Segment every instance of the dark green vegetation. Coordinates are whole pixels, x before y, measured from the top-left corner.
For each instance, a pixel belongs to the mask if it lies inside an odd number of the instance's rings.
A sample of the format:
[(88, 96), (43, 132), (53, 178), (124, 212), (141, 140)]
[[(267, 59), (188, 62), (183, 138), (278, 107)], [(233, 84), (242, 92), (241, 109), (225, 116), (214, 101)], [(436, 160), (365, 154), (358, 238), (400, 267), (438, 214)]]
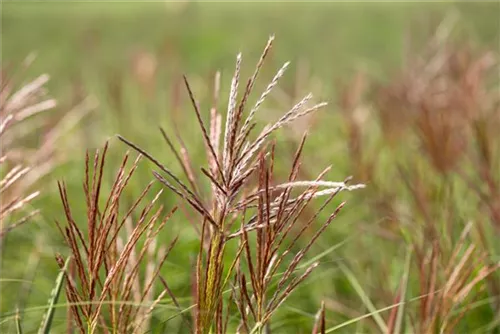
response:
[[(348, 333), (386, 331), (399, 332), (499, 332), (500, 309), (500, 276), (495, 266), (500, 261), (498, 239), (500, 228), (498, 69), (499, 3), (268, 4), (136, 3), (4, 3), (2, 10), (2, 66), (14, 71), (31, 51), (38, 53), (35, 62), (17, 78), (18, 87), (41, 74), (49, 73), (48, 93), (59, 102), (55, 109), (36, 116), (38, 131), (22, 139), (21, 146), (34, 149), (47, 140), (49, 130), (71, 110), (70, 124), (86, 109), (92, 110), (50, 145), (54, 161), (62, 161), (27, 189), (41, 191), (25, 211), (42, 210), (33, 220), (9, 232), (2, 241), (0, 332), (12, 333), (16, 330), (15, 314), (18, 307), (25, 334), (38, 330), (58, 275), (55, 253), (71, 254), (53, 221), (66, 222), (56, 181), (65, 180), (73, 216), (81, 228), (86, 229), (86, 203), (83, 191), (85, 150), (100, 148), (110, 139), (102, 190), (108, 194), (127, 146), (116, 139), (117, 132), (147, 150), (178, 175), (184, 174), (157, 128), (161, 125), (175, 139), (175, 125), (187, 148), (206, 195), (210, 184), (198, 167), (207, 168), (203, 140), (181, 75), (186, 74), (208, 124), (215, 71), (222, 70), (219, 110), (224, 116), (237, 52), (243, 52), (240, 96), (270, 33), (276, 35), (274, 46), (255, 84), (256, 93), (249, 98), (251, 106), (284, 62), (290, 60), (289, 69), (257, 115), (258, 129), (280, 117), (309, 92), (331, 103), (310, 117), (299, 120), (276, 134), (275, 182), (285, 182), (304, 131), (309, 129), (298, 180), (315, 179), (325, 166), (332, 164), (327, 180), (341, 180), (352, 174), (354, 183), (366, 182), (367, 189), (339, 194), (299, 240), (292, 253), (302, 249), (343, 199), (348, 202), (335, 220), (313, 244), (304, 261), (321, 263), (270, 319), (272, 333), (310, 332), (320, 305), (324, 301), (326, 328)], [(190, 220), (202, 226), (195, 213), (178, 210), (159, 234), (157, 242), (166, 247), (179, 236), (161, 271), (183, 310), (193, 305), (192, 290), (199, 240)], [(152, 313), (153, 332), (187, 332), (186, 324), (167, 294)], [(122, 208), (130, 206), (152, 179), (151, 165), (144, 158), (127, 186)], [(61, 298), (54, 314), (52, 332), (65, 332), (67, 320), (66, 299)], [(168, 213), (179, 201), (166, 188), (159, 200)], [(299, 221), (306, 223), (321, 203), (314, 203)], [(226, 270), (239, 246), (228, 244)], [(233, 329), (238, 325), (239, 315), (235, 306), (230, 322)], [(149, 200), (163, 186), (155, 181)], [(158, 281), (156, 287), (157, 295), (164, 286)]]

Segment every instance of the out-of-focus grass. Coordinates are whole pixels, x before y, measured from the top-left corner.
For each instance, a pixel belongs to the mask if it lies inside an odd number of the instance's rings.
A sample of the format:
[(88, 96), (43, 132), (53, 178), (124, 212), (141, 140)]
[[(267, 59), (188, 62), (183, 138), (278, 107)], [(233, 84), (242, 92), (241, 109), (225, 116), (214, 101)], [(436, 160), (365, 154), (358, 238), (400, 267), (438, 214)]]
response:
[[(405, 50), (418, 49), (446, 15), (458, 16), (457, 35), (470, 37), (476, 44), (498, 50), (498, 3), (288, 3), (118, 3), (74, 2), (23, 3), (7, 2), (2, 5), (2, 60), (4, 64), (18, 61), (34, 50), (39, 56), (27, 74), (49, 73), (53, 79), (49, 84), (50, 94), (59, 100), (59, 113), (63, 114), (66, 107), (90, 94), (97, 98), (100, 106), (81, 123), (81, 128), (59, 143), (68, 160), (43, 181), (43, 194), (33, 205), (43, 210), (40, 219), (8, 235), (2, 255), (2, 278), (29, 279), (32, 283), (2, 281), (0, 314), (12, 313), (19, 302), (24, 307), (23, 324), (27, 333), (38, 325), (43, 310), (31, 313), (30, 308), (45, 305), (57, 273), (57, 266), (53, 258), (55, 248), (63, 252), (53, 221), (63, 217), (55, 180), (65, 179), (75, 215), (84, 214), (84, 199), (80, 194), (83, 173), (81, 168), (85, 149), (101, 146), (103, 141), (118, 132), (139, 143), (178, 171), (162, 140), (157, 128), (160, 123), (172, 132), (171, 119), (176, 118), (193, 157), (198, 158), (203, 149), (200, 141), (191, 140), (195, 123), (184, 89), (178, 90), (180, 75), (184, 73), (191, 77), (197, 97), (208, 111), (212, 74), (222, 68), (223, 97), (227, 97), (230, 75), (237, 50), (244, 53), (243, 75), (248, 75), (268, 35), (275, 32), (277, 38), (271, 60), (264, 69), (259, 87), (273, 75), (273, 70), (287, 60), (292, 60), (292, 65), (273, 101), (260, 115), (262, 123), (273, 119), (275, 109), (286, 109), (303, 93), (312, 91), (333, 102), (338, 81), (350, 77), (355, 69), (361, 68), (372, 77), (384, 80), (402, 66)], [(314, 315), (321, 299), (351, 296), (353, 306), (361, 303), (335, 263), (345, 257), (364, 274), (361, 282), (371, 292), (379, 283), (395, 287), (404, 267), (404, 253), (397, 259), (385, 257), (382, 250), (394, 256), (399, 246), (386, 245), (368, 232), (360, 234), (357, 222), (376, 224), (361, 201), (353, 201), (351, 211), (349, 205), (328, 234), (316, 243), (317, 254), (344, 240), (348, 241), (342, 251), (329, 253), (321, 259), (322, 268), (286, 303), (298, 313), (282, 312), (276, 317), (276, 332), (286, 332), (291, 328), (301, 331), (312, 326)], [(334, 164), (332, 179), (339, 179), (352, 173), (347, 158), (346, 137), (336, 108), (333, 104), (318, 116), (316, 127), (307, 144), (311, 157), (306, 169), (313, 176), (318, 161)], [(197, 242), (189, 224), (178, 214), (167, 233), (183, 235), (164, 269), (179, 297), (189, 296), (189, 263), (194, 260)], [(156, 75), (142, 82), (133, 68), (134, 60), (152, 56), (156, 62)], [(290, 160), (298, 138), (292, 128), (286, 132), (285, 143), (278, 148), (280, 157)], [(150, 166), (143, 163), (130, 186), (136, 193), (151, 179)], [(375, 264), (387, 261), (387, 282), (381, 282)], [(110, 160), (120, 157), (125, 147), (113, 140)], [(327, 328), (351, 317), (338, 313), (330, 316)], [(64, 313), (58, 311), (53, 322), (62, 324)], [(164, 200), (168, 207), (174, 205), (174, 199), (166, 194)], [(5, 321), (0, 328), (13, 329), (14, 321)], [(168, 323), (174, 329), (182, 324), (178, 318)], [(353, 311), (353, 316), (368, 312), (361, 308)], [(393, 181), (391, 175), (387, 175), (386, 183)], [(169, 317), (159, 314), (159, 320)], [(346, 327), (347, 333), (355, 327)]]

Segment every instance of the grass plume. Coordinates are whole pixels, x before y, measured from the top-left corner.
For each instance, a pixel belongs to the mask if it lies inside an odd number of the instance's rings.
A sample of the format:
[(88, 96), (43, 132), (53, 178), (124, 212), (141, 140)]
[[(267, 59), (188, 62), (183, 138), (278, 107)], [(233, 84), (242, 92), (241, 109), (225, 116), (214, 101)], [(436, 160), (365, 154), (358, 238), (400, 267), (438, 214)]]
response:
[[(351, 190), (364, 187), (360, 185), (349, 186), (344, 182), (330, 182), (322, 180), (323, 174), (313, 181), (300, 181), (296, 179), (305, 138), (301, 144), (292, 166), (288, 182), (272, 184), (274, 149), (269, 140), (273, 133), (284, 126), (327, 105), (323, 103), (309, 105), (313, 94), (308, 94), (275, 122), (265, 127), (255, 139), (251, 139), (251, 132), (255, 128), (254, 115), (284, 73), (288, 63), (281, 68), (245, 118), (245, 111), (257, 77), (273, 45), (273, 35), (267, 43), (252, 75), (247, 82), (242, 97), (238, 99), (242, 57), (238, 53), (234, 74), (232, 78), (224, 128), (222, 132), (221, 116), (215, 103), (211, 108), (209, 125), (205, 124), (202, 111), (186, 76), (184, 82), (198, 123), (205, 148), (208, 167), (201, 167), (201, 175), (207, 178), (211, 185), (210, 198), (200, 198), (194, 170), (185, 152), (181, 156), (163, 129), (162, 134), (190, 183), (185, 183), (144, 149), (119, 135), (121, 140), (153, 162), (159, 170), (152, 173), (157, 179), (191, 206), (198, 213), (201, 227), (200, 242), (200, 252), (197, 258), (195, 288), (195, 333), (225, 332), (227, 328), (227, 316), (222, 315), (225, 309), (224, 304), (236, 303), (241, 314), (241, 326), (249, 330), (255, 326), (262, 328), (270, 319), (273, 313), (318, 264), (314, 263), (300, 276), (294, 277), (295, 269), (316, 239), (334, 219), (343, 204), (334, 211), (313, 237), (289, 262), (288, 269), (278, 283), (277, 289), (271, 294), (271, 280), (279, 267), (284, 265), (296, 242), (315, 220), (319, 212), (302, 227), (299, 233), (292, 237), (292, 232), (304, 207), (317, 197), (328, 197), (321, 210), (342, 190)], [(238, 249), (229, 268), (224, 267), (227, 243), (234, 239), (238, 239)], [(223, 300), (222, 291), (233, 281), (232, 276), (242, 294), (232, 294), (232, 300)], [(218, 102), (219, 80), (217, 75), (214, 100)], [(305, 188), (301, 194), (292, 197), (292, 189)], [(250, 233), (256, 234), (256, 244), (251, 246)], [(257, 187), (252, 182), (256, 176), (259, 181)], [(252, 290), (247, 289), (247, 282), (251, 283)], [(253, 320), (249, 322), (249, 309)]]

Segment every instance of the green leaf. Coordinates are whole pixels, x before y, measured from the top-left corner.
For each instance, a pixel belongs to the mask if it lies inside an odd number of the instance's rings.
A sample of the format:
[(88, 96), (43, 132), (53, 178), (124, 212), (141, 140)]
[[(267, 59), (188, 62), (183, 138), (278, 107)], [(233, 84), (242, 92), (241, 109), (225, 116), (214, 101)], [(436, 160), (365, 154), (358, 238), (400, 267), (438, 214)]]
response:
[(48, 301), (47, 310), (43, 318), (41, 325), (39, 329), (38, 334), (50, 334), (50, 331), (55, 310), (55, 306), (58, 300), (63, 284), (64, 280), (64, 276), (70, 262), (71, 256), (66, 259), (64, 266), (61, 270), (56, 280), (56, 285), (52, 291)]
[(17, 334), (21, 334), (23, 333), (21, 323), (21, 319), (19, 311), (19, 309), (17, 309), (15, 319), (16, 324), (16, 328)]
[(405, 268), (402, 279), (402, 284), (400, 294), (401, 298), (400, 299), (400, 303), (398, 307), (396, 323), (395, 324), (395, 329), (392, 333), (403, 333), (403, 324), (407, 289), (409, 276), (411, 261), (412, 250), (409, 246), (405, 262)]
[(382, 333), (387, 333), (387, 326), (385, 322), (367, 295), (354, 275), (347, 266), (340, 262), (339, 267), (344, 273), (351, 284), (361, 299), (363, 303), (371, 313), (373, 318), (378, 326)]

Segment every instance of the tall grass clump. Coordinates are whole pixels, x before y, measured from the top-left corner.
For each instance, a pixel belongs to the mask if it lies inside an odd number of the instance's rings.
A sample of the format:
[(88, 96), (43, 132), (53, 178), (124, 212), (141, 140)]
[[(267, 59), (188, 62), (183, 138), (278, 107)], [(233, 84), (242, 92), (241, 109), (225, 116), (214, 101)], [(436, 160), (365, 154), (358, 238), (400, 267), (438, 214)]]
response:
[(7, 232), (33, 219), (33, 216), (39, 213), (39, 209), (34, 209), (30, 204), (41, 192), (35, 189), (40, 180), (62, 162), (61, 156), (58, 151), (57, 142), (63, 134), (67, 133), (93, 106), (89, 103), (84, 103), (67, 112), (62, 118), (43, 115), (57, 107), (57, 101), (49, 95), (46, 86), (50, 78), (48, 74), (42, 74), (34, 79), (25, 81), (24, 77), (35, 59), (35, 55), (30, 55), (16, 68), (11, 64), (4, 64), (0, 76), (0, 171), (1, 175), (0, 188), (1, 203), (0, 214), (0, 242)]
[[(155, 281), (159, 283), (160, 270), (177, 239), (160, 244), (157, 236), (175, 210), (165, 211), (163, 205), (158, 205), (161, 191), (157, 193), (151, 201), (146, 201), (145, 197), (151, 192), (152, 183), (148, 184), (138, 198), (124, 210), (122, 206), (124, 191), (139, 163), (140, 155), (127, 172), (128, 153), (123, 159), (109, 193), (104, 196), (103, 181), (104, 168), (108, 145), (106, 144), (102, 152), (97, 151), (92, 158), (88, 153), (86, 157), (84, 188), (87, 210), (86, 225), (79, 223), (80, 218), (73, 215), (64, 182), (58, 183), (67, 223), (64, 225), (56, 223), (71, 253), (70, 270), (66, 272), (66, 296), (69, 303), (68, 327), (83, 333), (143, 333), (147, 330), (152, 310), (169, 291), (166, 280), (162, 279), (164, 286), (158, 295), (154, 295)], [(58, 253), (56, 260), (60, 267), (64, 268), (66, 259)]]
[[(31, 189), (34, 182), (46, 173), (54, 165), (51, 157), (52, 145), (44, 145), (36, 151), (30, 151), (26, 146), (30, 132), (41, 127), (40, 122), (32, 119), (38, 114), (53, 109), (56, 105), (56, 101), (48, 96), (44, 86), (50, 78), (47, 74), (43, 74), (31, 81), (23, 84), (19, 87), (20, 76), (23, 73), (16, 73), (10, 68), (3, 68), (1, 74), (0, 101), (0, 132), (1, 150), (0, 165), (2, 176), (0, 183), (1, 206), (0, 213), (1, 226), (0, 231), (0, 238), (14, 228), (30, 220), (39, 210), (27, 209), (31, 201), (39, 195), (39, 191)], [(25, 71), (34, 59), (28, 56), (21, 67), (20, 72)], [(24, 214), (15, 215), (19, 212)]]
[[(494, 130), (500, 123), (498, 68), (499, 64), (497, 51), (479, 50), (471, 45), (457, 45), (451, 38), (452, 25), (445, 21), (423, 50), (412, 54), (401, 71), (392, 76), (388, 82), (372, 85), (370, 90), (369, 79), (359, 73), (341, 95), (343, 117), (346, 125), (351, 164), (356, 174), (371, 184), (366, 193), (370, 216), (384, 222), (373, 229), (385, 241), (380, 251), (393, 252), (395, 247), (406, 252), (405, 264), (399, 269), (401, 278), (396, 286), (388, 284), (371, 292), (364, 290), (360, 296), (378, 300), (379, 304), (392, 305), (386, 316), (382, 316), (372, 308), (371, 323), (392, 333), (405, 332), (431, 333), (440, 332), (462, 332), (476, 329), (474, 321), (480, 317), (480, 331), (498, 329), (500, 312), (498, 297), (500, 277), (499, 247), (495, 241), (498, 237), (498, 186), (500, 182), (498, 175), (500, 164), (498, 152), (500, 137)], [(379, 272), (388, 272), (392, 268), (384, 263), (377, 263)], [(374, 98), (373, 104), (362, 100), (370, 93)], [(368, 133), (372, 136), (372, 143), (367, 142)]]
[[(298, 180), (300, 161), (305, 141), (305, 134), (297, 151), (286, 182), (278, 183), (274, 180), (275, 143), (270, 140), (276, 131), (292, 122), (325, 106), (325, 102), (313, 103), (313, 94), (308, 94), (285, 113), (273, 124), (268, 125), (255, 135), (256, 124), (254, 118), (259, 109), (285, 72), (289, 64), (285, 62), (252, 107), (248, 105), (257, 77), (272, 46), (273, 40), (271, 36), (252, 74), (248, 79), (240, 97), (241, 54), (237, 55), (235, 69), (231, 82), (226, 114), (224, 123), (219, 109), (220, 73), (215, 76), (214, 102), (208, 113), (208, 122), (198, 103), (186, 76), (184, 82), (193, 108), (206, 152), (207, 166), (194, 167), (182, 143), (179, 151), (165, 130), (160, 129), (168, 146), (184, 171), (185, 181), (143, 148), (119, 135), (121, 140), (149, 159), (159, 169), (153, 172), (154, 177), (199, 215), (198, 226), (200, 245), (196, 264), (193, 290), (195, 307), (193, 329), (195, 333), (221, 333), (237, 331), (243, 333), (260, 333), (265, 331), (274, 312), (284, 303), (287, 298), (311, 273), (318, 266), (317, 262), (301, 265), (308, 251), (315, 241), (334, 219), (344, 203), (332, 210), (328, 218), (315, 228), (315, 224), (320, 212), (327, 209), (330, 202), (340, 191), (357, 189), (364, 186), (323, 180), (330, 167), (326, 168), (313, 180)], [(324, 197), (324, 202), (315, 214), (304, 222), (298, 219), (303, 211), (313, 201)], [(317, 229), (297, 252), (298, 241), (307, 229)], [(208, 194), (199, 178), (205, 177), (210, 185)], [(236, 244), (236, 252), (227, 252), (230, 243)], [(230, 263), (229, 268), (223, 263)]]

